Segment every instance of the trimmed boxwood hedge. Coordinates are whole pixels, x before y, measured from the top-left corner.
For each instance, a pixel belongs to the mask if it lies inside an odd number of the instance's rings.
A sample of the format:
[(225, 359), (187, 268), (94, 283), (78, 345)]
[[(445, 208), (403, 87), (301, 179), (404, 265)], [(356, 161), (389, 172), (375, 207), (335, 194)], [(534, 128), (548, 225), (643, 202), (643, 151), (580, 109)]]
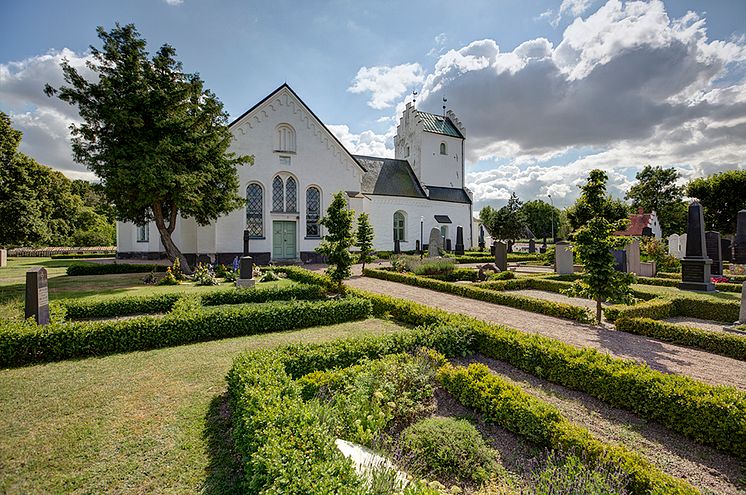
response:
[[(101, 318), (127, 316), (141, 314), (165, 313), (171, 311), (176, 302), (188, 294), (175, 292), (171, 293), (140, 296), (119, 296), (72, 299), (63, 299), (55, 301), (56, 306), (62, 308), (67, 319)], [(257, 287), (249, 289), (219, 289), (199, 295), (202, 304), (206, 306), (263, 302), (294, 299), (305, 300), (323, 299), (324, 295), (323, 289), (319, 285), (298, 284), (285, 287), (273, 287), (269, 288)]]
[(492, 374), (484, 364), (472, 364), (468, 368), (446, 365), (439, 370), (437, 379), (459, 402), (482, 413), (486, 420), (527, 438), (536, 444), (554, 449), (581, 454), (586, 462), (597, 465), (603, 465), (619, 469), (628, 477), (628, 488), (632, 494), (696, 494), (700, 492), (684, 481), (663, 473), (642, 456), (622, 445), (610, 444), (598, 439), (585, 428), (572, 424), (565, 418), (557, 407), (530, 395), (520, 387), (499, 376)]
[[(681, 279), (664, 278), (640, 277), (636, 277), (636, 283), (646, 285), (673, 287), (678, 287), (681, 283)], [(733, 292), (740, 293), (742, 289), (742, 283), (714, 283), (716, 289), (723, 292)]]
[(159, 272), (165, 272), (169, 266), (153, 264), (140, 264), (110, 263), (106, 264), (100, 263), (73, 263), (68, 267), (66, 272), (68, 276), (97, 275), (135, 273), (145, 273), (154, 271)]
[(329, 325), (368, 317), (371, 311), (371, 303), (359, 297), (317, 302), (304, 301), (288, 302), (274, 302), (261, 305), (238, 305), (207, 310), (191, 307), (186, 311), (174, 312), (163, 317), (145, 316), (120, 321), (55, 323), (41, 327), (31, 322), (5, 322), (0, 327), (0, 366), (5, 367), (40, 362), (167, 347), (203, 341), (323, 325)]
[(746, 336), (722, 331), (713, 331), (646, 318), (620, 318), (615, 323), (616, 329), (622, 331), (651, 337), (676, 344), (692, 347), (739, 360), (746, 361)]
[(398, 273), (390, 271), (366, 268), (364, 272), (365, 276), (416, 286), (478, 300), (557, 317), (570, 319), (582, 322), (589, 322), (593, 319), (587, 308), (561, 303), (553, 302), (531, 297), (489, 290), (473, 286), (459, 285), (409, 274)]
[(662, 298), (657, 298), (652, 300), (632, 305), (614, 305), (603, 308), (604, 315), (607, 320), (613, 322), (620, 318), (632, 318), (643, 317), (655, 319), (664, 319), (672, 316), (675, 311), (675, 306), (673, 300)]

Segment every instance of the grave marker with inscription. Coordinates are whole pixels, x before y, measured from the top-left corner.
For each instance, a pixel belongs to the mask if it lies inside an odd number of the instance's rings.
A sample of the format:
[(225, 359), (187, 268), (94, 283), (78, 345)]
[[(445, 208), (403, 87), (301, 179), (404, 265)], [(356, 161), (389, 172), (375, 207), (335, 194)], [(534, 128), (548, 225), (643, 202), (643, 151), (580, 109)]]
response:
[(254, 286), (256, 282), (253, 278), (253, 261), (252, 257), (248, 256), (244, 256), (240, 258), (239, 278), (236, 281), (236, 286), (240, 288), (250, 288)]
[(46, 268), (41, 267), (30, 269), (26, 274), (25, 313), (25, 318), (31, 318), (32, 316), (39, 325), (46, 325), (50, 323), (49, 303), (48, 294), (48, 281)]
[(702, 207), (699, 202), (694, 201), (689, 205), (688, 216), (688, 222), (686, 246), (686, 256), (681, 260), (682, 272), (682, 283), (678, 286), (682, 290), (713, 292), (715, 288), (711, 281), (711, 271), (712, 260), (706, 255), (707, 251)]

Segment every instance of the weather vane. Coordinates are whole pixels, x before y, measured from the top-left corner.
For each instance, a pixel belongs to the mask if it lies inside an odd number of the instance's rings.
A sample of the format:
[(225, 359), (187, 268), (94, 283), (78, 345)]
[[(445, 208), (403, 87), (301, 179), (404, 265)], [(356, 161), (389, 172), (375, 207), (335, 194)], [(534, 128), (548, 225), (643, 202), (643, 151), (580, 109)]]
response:
[(416, 98), (419, 93), (415, 90), (412, 91), (413, 99), (413, 107), (416, 103)]
[(443, 111), (443, 115), (445, 118), (446, 112), (446, 105), (447, 99), (444, 97), (442, 98), (443, 102), (443, 107), (442, 105)]

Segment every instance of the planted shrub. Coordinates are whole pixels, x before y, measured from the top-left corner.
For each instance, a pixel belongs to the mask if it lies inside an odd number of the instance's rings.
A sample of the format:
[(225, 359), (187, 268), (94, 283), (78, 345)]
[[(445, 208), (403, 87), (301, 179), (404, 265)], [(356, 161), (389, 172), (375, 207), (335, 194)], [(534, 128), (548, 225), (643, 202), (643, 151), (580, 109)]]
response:
[(551, 495), (560, 494), (587, 495), (625, 495), (629, 493), (626, 489), (629, 477), (624, 473), (620, 466), (599, 466), (591, 467), (592, 463), (586, 462), (576, 455), (559, 455), (552, 451), (542, 467), (533, 471), (529, 481), (533, 495)]
[(178, 293), (169, 293), (145, 296), (128, 296), (68, 299), (57, 300), (57, 304), (65, 308), (66, 317), (70, 319), (99, 318), (126, 316), (140, 314), (164, 313), (169, 312), (182, 295)]
[(499, 280), (511, 280), (516, 278), (515, 273), (510, 271), (504, 271), (502, 272), (497, 273), (490, 275), (490, 276), (488, 280), (492, 281)]
[(420, 476), (428, 477), (433, 476), (453, 482), (462, 481), (478, 484), (486, 481), (501, 470), (498, 452), (488, 446), (480, 433), (468, 420), (445, 417), (432, 417), (421, 420), (402, 431), (401, 440), (404, 455), (414, 456), (414, 464)]
[(219, 283), (209, 265), (201, 263), (199, 263), (196, 268), (192, 276), (192, 280), (199, 286), (211, 286), (218, 285)]
[(437, 275), (446, 274), (452, 271), (455, 266), (455, 261), (448, 258), (425, 258), (412, 266), (411, 271), (417, 275)]

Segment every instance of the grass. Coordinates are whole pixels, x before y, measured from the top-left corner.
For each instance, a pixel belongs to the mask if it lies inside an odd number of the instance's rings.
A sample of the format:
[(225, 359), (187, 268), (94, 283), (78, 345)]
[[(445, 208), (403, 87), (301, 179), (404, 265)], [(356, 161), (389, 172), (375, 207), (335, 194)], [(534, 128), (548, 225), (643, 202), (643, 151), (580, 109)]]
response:
[[(8, 267), (0, 269), (0, 319), (23, 319), (25, 272), (31, 268), (41, 266), (46, 268), (48, 272), (50, 300), (65, 298), (74, 298), (109, 295), (138, 295), (180, 292), (189, 292), (196, 293), (213, 290), (216, 288), (233, 286), (233, 283), (223, 283), (218, 286), (197, 286), (192, 283), (186, 283), (176, 286), (155, 286), (143, 284), (142, 280), (147, 273), (67, 277), (66, 272), (68, 266), (76, 262), (75, 260), (53, 260), (49, 258), (23, 258), (9, 258)], [(284, 279), (274, 282), (261, 283), (261, 287), (282, 286), (294, 283)]]
[(0, 371), (0, 493), (122, 493), (189, 493), (226, 494), (239, 492), (240, 471), (228, 432), (230, 424), (224, 396), (226, 388), (224, 378), (235, 355), (246, 350), (272, 347), (299, 341), (311, 343), (366, 334), (392, 333), (400, 329), (398, 325), (382, 320), (369, 320), (295, 331), (237, 338), (149, 351), (54, 363)]

